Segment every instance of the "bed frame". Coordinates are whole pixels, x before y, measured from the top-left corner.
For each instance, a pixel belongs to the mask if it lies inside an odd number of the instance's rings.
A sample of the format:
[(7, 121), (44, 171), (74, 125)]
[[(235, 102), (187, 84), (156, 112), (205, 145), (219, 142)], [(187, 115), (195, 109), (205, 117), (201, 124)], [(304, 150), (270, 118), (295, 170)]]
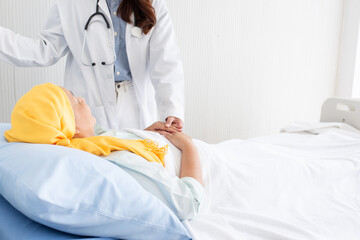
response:
[(329, 98), (323, 103), (321, 111), (321, 115), (320, 122), (343, 122), (348, 124), (360, 130), (360, 99), (348, 98)]

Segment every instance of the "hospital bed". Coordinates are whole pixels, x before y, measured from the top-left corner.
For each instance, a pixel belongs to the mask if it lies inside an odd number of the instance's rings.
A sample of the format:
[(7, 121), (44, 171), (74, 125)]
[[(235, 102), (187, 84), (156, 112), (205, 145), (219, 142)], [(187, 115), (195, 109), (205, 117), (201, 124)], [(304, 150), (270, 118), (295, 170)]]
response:
[[(202, 163), (206, 197), (198, 216), (191, 220), (181, 222), (191, 237), (198, 240), (241, 239), (277, 239), (297, 239), (356, 240), (360, 238), (360, 100), (332, 98), (323, 103), (320, 123), (292, 123), (284, 127), (279, 134), (254, 138), (246, 140), (235, 139), (211, 145), (194, 139), (198, 148)], [(24, 214), (15, 208), (5, 198), (0, 196), (0, 239), (9, 240), (74, 239), (114, 239), (116, 238), (87, 237), (56, 230), (31, 220), (28, 213)], [(7, 181), (2, 170), (7, 144), (3, 138), (0, 147), (0, 188)], [(168, 165), (177, 168), (179, 161), (173, 149), (172, 157), (166, 160)], [(0, 124), (1, 136), (10, 124)], [(150, 236), (136, 236), (132, 239), (157, 239)]]

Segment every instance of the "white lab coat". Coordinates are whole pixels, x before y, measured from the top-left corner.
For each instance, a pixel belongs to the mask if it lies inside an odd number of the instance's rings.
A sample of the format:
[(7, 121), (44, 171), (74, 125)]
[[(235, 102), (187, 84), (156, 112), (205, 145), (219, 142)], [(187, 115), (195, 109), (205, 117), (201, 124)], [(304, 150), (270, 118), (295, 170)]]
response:
[[(18, 66), (48, 66), (54, 64), (62, 57), (67, 55), (64, 83), (64, 87), (70, 89), (77, 95), (85, 98), (100, 127), (117, 129), (116, 116), (116, 99), (114, 85), (114, 65), (103, 66), (99, 64), (94, 67), (84, 66), (81, 61), (81, 51), (83, 43), (84, 27), (88, 19), (96, 10), (96, 0), (59, 0), (51, 9), (47, 21), (38, 39), (30, 39), (14, 33), (7, 29), (0, 27), (0, 60)], [(126, 32), (126, 48), (136, 96), (140, 111), (140, 128), (144, 128), (158, 120), (163, 120), (169, 116), (175, 116), (184, 119), (184, 85), (182, 65), (170, 17), (164, 0), (153, 0), (152, 3), (156, 13), (157, 23), (149, 33), (138, 38), (131, 35), (132, 24), (127, 23)], [(88, 33), (84, 56), (94, 58), (98, 56), (104, 56), (104, 52), (113, 52), (114, 40), (112, 24), (110, 34), (103, 22), (93, 22)], [(104, 13), (109, 22), (112, 23), (106, 0), (99, 0), (99, 6), (100, 12)]]

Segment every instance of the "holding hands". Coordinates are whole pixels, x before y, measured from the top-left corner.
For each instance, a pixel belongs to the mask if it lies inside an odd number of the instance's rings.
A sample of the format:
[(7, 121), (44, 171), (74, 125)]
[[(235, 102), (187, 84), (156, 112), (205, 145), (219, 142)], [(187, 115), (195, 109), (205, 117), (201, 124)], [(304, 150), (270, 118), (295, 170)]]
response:
[(145, 129), (144, 130), (157, 132), (158, 133), (164, 136), (178, 148), (181, 150), (186, 149), (192, 147), (193, 143), (191, 138), (182, 132), (182, 127), (183, 123), (181, 119), (173, 117), (168, 117), (166, 123), (158, 121), (153, 124)]
[(179, 132), (182, 132), (183, 125), (183, 121), (182, 120), (178, 118), (173, 116), (170, 116), (166, 118), (166, 123), (164, 124), (168, 127), (173, 126), (179, 130)]
[(173, 133), (178, 132), (182, 132), (183, 125), (183, 121), (179, 118), (172, 116), (170, 116), (165, 119), (166, 121), (167, 122), (163, 122), (159, 121), (154, 123), (145, 129), (144, 130), (157, 132), (163, 135), (164, 132)]
[(143, 130), (156, 132), (161, 134), (165, 132), (169, 133), (173, 133), (181, 131), (179, 129), (172, 125), (168, 126), (166, 126), (166, 123), (159, 121), (154, 123), (145, 129)]

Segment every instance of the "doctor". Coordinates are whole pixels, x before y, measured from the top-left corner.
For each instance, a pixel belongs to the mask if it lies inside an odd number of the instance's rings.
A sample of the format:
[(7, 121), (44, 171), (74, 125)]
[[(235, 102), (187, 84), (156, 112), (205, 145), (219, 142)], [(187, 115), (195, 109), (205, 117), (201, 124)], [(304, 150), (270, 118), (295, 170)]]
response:
[(64, 87), (71, 90), (75, 95), (85, 98), (99, 125), (104, 128), (139, 128), (143, 129), (156, 121), (166, 121), (166, 125), (175, 127), (181, 132), (184, 116), (184, 85), (182, 64), (179, 57), (179, 53), (170, 17), (164, 0), (60, 0), (51, 9), (44, 28), (40, 33), (38, 39), (32, 39), (21, 36), (0, 26), (0, 60), (17, 66), (28, 67), (48, 66), (54, 64), (63, 56), (67, 55), (64, 83)]

